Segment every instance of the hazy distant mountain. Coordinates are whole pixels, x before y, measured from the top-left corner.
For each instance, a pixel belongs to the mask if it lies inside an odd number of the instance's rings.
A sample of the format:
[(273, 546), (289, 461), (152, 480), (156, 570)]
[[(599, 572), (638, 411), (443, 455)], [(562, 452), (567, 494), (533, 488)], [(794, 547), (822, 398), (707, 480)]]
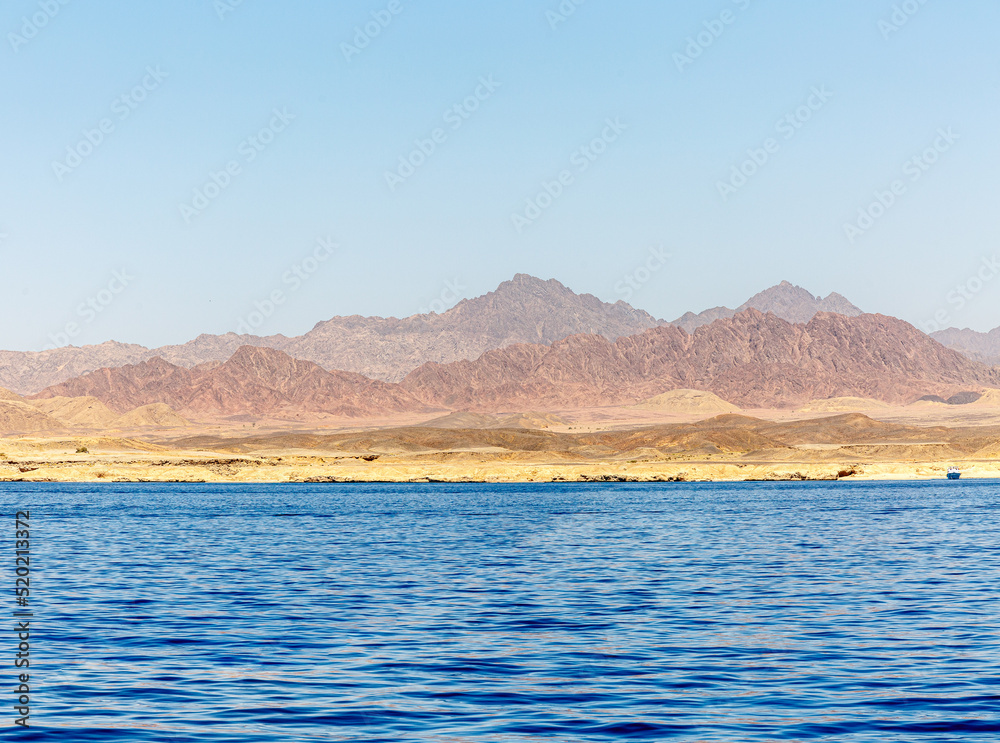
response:
[(750, 309), (700, 328), (691, 335), (675, 326), (662, 326), (612, 342), (595, 335), (575, 335), (550, 345), (521, 345), (490, 351), (475, 361), (423, 365), (407, 376), (401, 384), (426, 403), (476, 411), (565, 408), (633, 403), (672, 389), (703, 389), (744, 408), (792, 405), (819, 398), (853, 396), (906, 404), (925, 394), (950, 395), (969, 388), (1000, 387), (1000, 370), (990, 369), (948, 349), (904, 321), (880, 315), (847, 316), (820, 312), (806, 324), (793, 324), (773, 315)]
[[(945, 349), (902, 321), (880, 316), (860, 316), (862, 311), (836, 292), (821, 299), (787, 281), (761, 292), (733, 311), (723, 307), (681, 317), (673, 324), (693, 334), (670, 335), (655, 318), (622, 302), (606, 303), (589, 294), (577, 295), (559, 282), (519, 274), (484, 296), (465, 300), (445, 312), (398, 318), (350, 316), (323, 321), (302, 336), (202, 335), (188, 343), (152, 349), (113, 342), (34, 353), (0, 352), (0, 385), (26, 394), (73, 379), (72, 389), (45, 393), (72, 396), (94, 395), (119, 412), (152, 403), (164, 403), (189, 414), (235, 414), (245, 403), (250, 411), (273, 413), (278, 399), (263, 391), (260, 405), (239, 391), (255, 387), (225, 376), (238, 358), (247, 360), (246, 346), (269, 348), (318, 366), (307, 373), (360, 374), (368, 380), (342, 378), (342, 406), (330, 391), (325, 404), (291, 397), (287, 404), (346, 415), (365, 414), (366, 408), (350, 389), (363, 389), (383, 402), (371, 410), (406, 410), (406, 399), (389, 400), (401, 390), (363, 386), (372, 380), (405, 381), (408, 389), (423, 400), (448, 407), (525, 408), (542, 401), (556, 406), (634, 402), (677, 387), (709, 390), (740, 406), (767, 405), (837, 395), (855, 395), (897, 402), (922, 395), (959, 392), (962, 384), (1000, 386), (978, 366), (963, 366), (967, 359)], [(950, 329), (933, 336), (971, 359), (997, 364), (1000, 354), (1000, 329), (988, 334)], [(208, 386), (207, 397), (163, 394), (195, 383)], [(834, 329), (853, 338), (851, 345), (840, 347)], [(99, 369), (103, 371), (82, 381), (79, 375)], [(119, 376), (107, 370), (132, 365)], [(226, 389), (236, 390), (231, 403), (225, 401)], [(646, 373), (642, 364), (653, 364), (659, 371)], [(620, 354), (632, 354), (625, 368)], [(809, 340), (801, 336), (808, 321)], [(677, 366), (661, 366), (674, 357)], [(657, 351), (646, 349), (655, 338)], [(853, 317), (859, 322), (836, 325)]]
[(139, 345), (109, 341), (101, 344), (81, 347), (73, 346), (38, 352), (0, 351), (0, 385), (22, 394), (27, 394), (59, 381), (105, 366), (116, 366), (143, 361), (151, 357), (151, 350)]
[(863, 314), (861, 310), (839, 294), (833, 292), (824, 298), (813, 296), (809, 291), (783, 280), (781, 283), (755, 295), (735, 310), (724, 307), (716, 307), (697, 314), (689, 312), (671, 323), (683, 328), (690, 333), (699, 327), (724, 318), (730, 318), (738, 313), (752, 308), (764, 313), (770, 312), (792, 323), (808, 323), (818, 312), (830, 312), (853, 317)]
[(193, 340), (182, 344), (162, 346), (149, 351), (149, 359), (159, 357), (173, 364), (189, 368), (212, 361), (224, 361), (231, 357), (242, 346), (253, 346), (279, 349), (283, 348), (292, 340), (284, 335), (260, 336), (230, 332), (221, 335), (202, 334)]
[(959, 352), (971, 359), (993, 366), (1000, 366), (1000, 327), (986, 333), (974, 331), (968, 328), (964, 329), (950, 328), (932, 333), (931, 336), (942, 344)]
[(682, 328), (689, 333), (693, 333), (698, 328), (716, 321), (720, 319), (727, 319), (733, 317), (736, 313), (736, 311), (727, 307), (719, 306), (697, 313), (689, 311), (669, 324)]
[(353, 316), (337, 317), (319, 324), (303, 336), (293, 339), (281, 349), (296, 357), (311, 360), (327, 368), (350, 370), (383, 380), (396, 381), (423, 363), (430, 361), (445, 363), (456, 360), (476, 358), (485, 351), (517, 343), (550, 343), (575, 333), (592, 333), (611, 339), (636, 333), (659, 324), (655, 318), (620, 301), (610, 305), (589, 294), (578, 295), (556, 280), (546, 281), (519, 273), (512, 280), (501, 283), (496, 290), (480, 297), (464, 300), (442, 314), (415, 315), (404, 319)]
[(548, 345), (518, 343), (487, 351), (477, 359), (422, 364), (398, 384), (370, 379), (352, 372), (328, 370), (275, 349), (242, 346), (226, 362), (211, 361), (188, 369), (157, 358), (137, 364), (98, 370), (44, 389), (36, 398), (95, 398), (117, 413), (158, 402), (193, 418), (238, 416), (299, 418), (317, 413), (355, 417), (445, 409), (484, 412), (559, 409), (635, 403), (675, 389), (707, 391), (744, 408), (795, 405), (814, 399), (851, 396), (902, 404), (930, 394), (943, 397), (1000, 385), (1000, 371), (968, 359), (900, 320), (880, 315), (847, 316), (820, 312), (806, 324), (795, 324), (751, 308), (690, 333), (668, 324), (612, 341), (598, 334), (575, 334)]
[(244, 346), (225, 362), (204, 364), (190, 369), (178, 366), (159, 358), (117, 368), (104, 368), (50, 387), (37, 394), (35, 399), (93, 397), (120, 414), (141, 406), (162, 403), (177, 411), (197, 417), (221, 417), (239, 415), (293, 417), (314, 413), (354, 417), (429, 410), (399, 385), (370, 379), (351, 372), (325, 370), (312, 362), (294, 359), (279, 350)]
[(69, 347), (39, 353), (0, 352), (0, 384), (24, 395), (96, 369), (134, 364), (158, 357), (178, 366), (189, 367), (209, 361), (226, 361), (239, 347), (247, 345), (280, 349), (296, 358), (313, 362), (325, 368), (357, 372), (378, 379), (395, 382), (426, 361), (446, 362), (477, 358), (482, 352), (514, 343), (550, 343), (572, 334), (591, 333), (612, 339), (640, 332), (659, 323), (654, 317), (623, 302), (607, 303), (589, 294), (578, 295), (556, 280), (542, 280), (520, 273), (486, 295), (462, 301), (442, 314), (422, 314), (400, 319), (362, 316), (334, 317), (301, 336), (203, 335), (188, 343), (152, 349), (130, 344), (110, 343), (79, 348)]

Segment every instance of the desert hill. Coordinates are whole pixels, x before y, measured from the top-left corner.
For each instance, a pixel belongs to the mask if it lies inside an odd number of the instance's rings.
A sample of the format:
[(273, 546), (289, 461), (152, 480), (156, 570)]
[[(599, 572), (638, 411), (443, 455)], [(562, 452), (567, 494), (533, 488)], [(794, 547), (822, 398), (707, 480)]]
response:
[(675, 326), (662, 326), (612, 342), (597, 335), (575, 335), (548, 346), (522, 344), (488, 352), (475, 361), (423, 365), (406, 377), (401, 384), (416, 397), (432, 405), (483, 412), (516, 409), (564, 409), (589, 406), (630, 404), (670, 390), (691, 388), (707, 390), (744, 409), (799, 405), (818, 398), (845, 396), (872, 398), (895, 403), (909, 402), (925, 394), (953, 394), (972, 387), (1000, 385), (1000, 370), (988, 368), (946, 348), (902, 320), (880, 315), (847, 316), (820, 312), (806, 324), (795, 324), (752, 309), (699, 328), (692, 335)]
[(181, 427), (189, 425), (188, 421), (176, 413), (168, 406), (162, 403), (154, 403), (138, 407), (119, 417), (115, 420), (115, 428), (162, 427)]
[(500, 417), (487, 414), (464, 412), (454, 412), (419, 424), (420, 427), (455, 429), (521, 428), (526, 429), (545, 429), (566, 424), (567, 420), (551, 414), (531, 412), (517, 413)]
[(9, 399), (0, 400), (0, 431), (9, 432), (39, 432), (60, 430), (65, 427), (63, 423), (39, 410), (26, 402)]
[(680, 414), (714, 414), (740, 411), (738, 407), (709, 392), (694, 390), (677, 389), (660, 394), (636, 404), (630, 407), (638, 409)]
[(188, 423), (167, 406), (159, 403), (134, 409), (120, 416), (95, 397), (91, 396), (75, 397), (56, 396), (42, 399), (27, 400), (0, 388), (0, 431), (25, 433), (72, 429), (76, 428), (93, 429), (182, 426)]
[(980, 397), (971, 403), (972, 405), (984, 407), (1000, 407), (1000, 389), (986, 389), (981, 391)]
[(492, 415), (459, 411), (446, 414), (418, 424), (419, 427), (455, 429), (480, 429), (494, 427), (500, 418)]
[(568, 424), (567, 420), (559, 416), (548, 413), (538, 412), (524, 412), (509, 415), (501, 418), (497, 423), (495, 427), (500, 428), (512, 428), (535, 429), (543, 430), (555, 426), (562, 426)]
[(246, 415), (257, 416), (285, 416), (300, 413), (319, 413), (351, 417), (429, 409), (398, 385), (372, 380), (350, 372), (326, 371), (314, 363), (295, 359), (278, 350), (243, 346), (226, 362), (187, 369), (158, 358), (133, 365), (95, 371), (45, 389), (34, 397), (40, 400), (62, 397), (94, 397), (120, 415), (144, 406), (160, 403), (179, 413), (199, 417)]
[(33, 406), (68, 426), (77, 426), (91, 428), (98, 428), (111, 426), (118, 416), (95, 397), (57, 397), (40, 400), (35, 400), (31, 402)]

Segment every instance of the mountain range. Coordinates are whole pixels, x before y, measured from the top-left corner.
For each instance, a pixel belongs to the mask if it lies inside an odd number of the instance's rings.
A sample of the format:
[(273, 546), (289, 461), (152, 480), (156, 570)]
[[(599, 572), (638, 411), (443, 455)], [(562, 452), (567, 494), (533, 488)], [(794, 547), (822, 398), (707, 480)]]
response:
[(623, 302), (606, 303), (589, 294), (577, 295), (559, 282), (519, 274), (484, 296), (464, 300), (448, 311), (401, 318), (336, 316), (300, 336), (202, 335), (188, 343), (157, 348), (113, 342), (32, 353), (0, 351), (0, 386), (41, 399), (87, 397), (99, 400), (118, 415), (147, 405), (164, 405), (192, 418), (250, 416), (283, 418), (314, 415), (361, 417), (437, 409), (497, 411), (631, 404), (676, 388), (706, 390), (742, 407), (782, 406), (830, 396), (855, 396), (903, 403), (926, 395), (946, 397), (980, 387), (1000, 387), (999, 371), (986, 366), (1000, 354), (1000, 328), (989, 335), (951, 329), (930, 337), (903, 321), (881, 315), (868, 315), (839, 294), (817, 297), (787, 281), (756, 295), (735, 310), (722, 307), (664, 322)]
[(151, 349), (135, 344), (111, 342), (81, 347), (71, 346), (39, 352), (0, 351), (0, 386), (25, 395), (96, 369), (141, 363), (157, 357), (176, 365), (190, 368), (209, 361), (226, 361), (239, 347), (249, 345), (281, 350), (298, 359), (311, 361), (329, 370), (351, 371), (385, 381), (398, 381), (415, 368), (429, 361), (444, 363), (462, 359), (474, 359), (486, 351), (516, 343), (551, 343), (575, 333), (596, 333), (613, 340), (663, 323), (621, 301), (608, 304), (589, 294), (576, 294), (556, 280), (541, 280), (521, 273), (484, 296), (463, 300), (443, 313), (418, 314), (406, 318), (349, 316), (331, 318), (298, 337), (241, 335), (232, 332), (220, 335), (203, 334), (190, 342)]
[(696, 329), (692, 335), (677, 326), (662, 326), (613, 341), (594, 335), (571, 336), (548, 346), (519, 344), (485, 353), (478, 360), (423, 365), (405, 377), (401, 385), (427, 404), (473, 410), (566, 408), (634, 403), (672, 389), (704, 389), (744, 408), (783, 407), (819, 398), (851, 396), (906, 404), (927, 393), (944, 397), (975, 387), (1000, 387), (1000, 369), (990, 368), (946, 348), (904, 321), (881, 315), (846, 316), (833, 313), (818, 313), (806, 324), (791, 323), (772, 314), (750, 309)]
[(687, 333), (682, 327), (663, 325), (612, 341), (598, 334), (574, 334), (548, 345), (518, 343), (485, 352), (475, 360), (424, 363), (398, 383), (370, 379), (352, 372), (329, 371), (309, 361), (298, 360), (277, 349), (242, 346), (226, 362), (206, 362), (190, 369), (159, 359), (91, 372), (42, 390), (34, 399), (88, 398), (98, 400), (116, 413), (159, 403), (192, 418), (266, 418), (302, 419), (319, 414), (355, 417), (452, 410), (483, 412), (550, 410), (634, 404), (676, 389), (704, 390), (743, 408), (795, 406), (816, 398), (857, 397), (904, 404), (929, 395), (940, 399), (1000, 386), (1000, 369), (988, 367), (945, 347), (901, 320), (881, 315), (846, 316), (822, 311), (805, 324), (788, 322), (772, 314), (749, 309)]

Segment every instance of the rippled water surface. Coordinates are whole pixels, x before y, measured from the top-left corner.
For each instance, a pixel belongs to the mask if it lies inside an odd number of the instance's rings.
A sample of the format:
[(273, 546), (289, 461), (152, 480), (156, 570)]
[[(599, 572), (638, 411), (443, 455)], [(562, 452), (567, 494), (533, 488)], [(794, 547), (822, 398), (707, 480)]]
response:
[[(929, 483), (508, 485), (94, 486), (4, 484), (6, 605), (13, 611), (13, 510), (30, 508), (32, 528), (32, 729), (11, 729), (13, 693), (4, 702), (3, 737), (74, 741), (604, 741), (636, 739), (694, 741), (1000, 741), (1000, 483)], [(14, 634), (8, 631), (4, 646), (2, 689), (13, 689)]]

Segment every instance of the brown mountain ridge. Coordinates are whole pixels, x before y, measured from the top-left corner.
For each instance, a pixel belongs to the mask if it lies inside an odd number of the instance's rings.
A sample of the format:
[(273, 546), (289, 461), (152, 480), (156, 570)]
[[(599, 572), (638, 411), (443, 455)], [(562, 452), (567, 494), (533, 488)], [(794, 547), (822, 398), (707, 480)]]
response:
[(428, 404), (486, 412), (507, 409), (556, 409), (633, 403), (673, 389), (705, 390), (743, 408), (786, 407), (819, 398), (850, 396), (872, 398), (894, 403), (908, 403), (925, 394), (952, 394), (973, 387), (1000, 387), (1000, 370), (992, 369), (948, 349), (904, 321), (881, 315), (848, 316), (821, 312), (805, 324), (792, 324), (772, 314), (750, 309), (727, 319), (720, 319), (689, 334), (675, 326), (661, 326), (612, 342), (594, 335), (575, 335), (548, 346), (522, 344), (488, 352), (477, 360), (423, 365), (405, 378), (401, 385)]
[(787, 407), (822, 398), (854, 396), (905, 404), (927, 394), (947, 396), (973, 388), (1000, 387), (1000, 370), (991, 369), (949, 350), (904, 321), (880, 315), (847, 316), (821, 312), (802, 325), (751, 309), (699, 328), (692, 335), (675, 326), (662, 326), (611, 341), (601, 335), (577, 334), (550, 344), (519, 344), (488, 351), (473, 361), (423, 364), (398, 384), (370, 379), (352, 372), (330, 371), (277, 350), (243, 346), (225, 363), (211, 362), (187, 369), (160, 359), (93, 372), (45, 389), (35, 397), (94, 397), (118, 413), (159, 402), (183, 414), (198, 417), (233, 416), (293, 416), (310, 413), (358, 417), (447, 409), (485, 413), (531, 410), (541, 411), (632, 404), (674, 389), (704, 390), (743, 408)]
[(577, 294), (556, 280), (544, 280), (518, 273), (512, 280), (501, 283), (494, 292), (460, 302), (443, 313), (419, 314), (404, 318), (351, 316), (328, 319), (301, 336), (274, 335), (265, 337), (232, 333), (217, 335), (204, 334), (187, 343), (151, 349), (133, 344), (109, 342), (94, 346), (58, 348), (40, 352), (0, 351), (0, 385), (26, 395), (99, 368), (133, 365), (159, 357), (173, 365), (190, 368), (209, 361), (223, 362), (245, 345), (280, 349), (294, 358), (311, 361), (327, 369), (351, 371), (385, 381), (397, 381), (426, 361), (445, 363), (461, 359), (475, 359), (485, 351), (517, 343), (551, 343), (575, 333), (594, 333), (611, 339), (640, 332), (663, 322), (623, 302), (607, 303), (590, 294)]
[(121, 413), (160, 402), (180, 413), (202, 418), (247, 415), (261, 417), (278, 417), (314, 413), (351, 417), (375, 416), (391, 413), (431, 410), (398, 385), (370, 379), (351, 372), (325, 370), (312, 362), (295, 359), (278, 350), (245, 346), (240, 348), (223, 364), (211, 362), (188, 369), (157, 358), (132, 365), (98, 370), (50, 387), (37, 394), (36, 399), (59, 397), (94, 397), (112, 410)]
[[(415, 315), (403, 319), (359, 316), (337, 317), (320, 323), (302, 336), (202, 335), (187, 343), (154, 349), (111, 341), (93, 346), (59, 348), (36, 353), (0, 351), (0, 384), (22, 394), (29, 394), (98, 369), (138, 364), (159, 358), (175, 367), (191, 369), (207, 363), (222, 364), (245, 345), (281, 350), (293, 358), (314, 363), (328, 370), (353, 372), (374, 379), (396, 382), (428, 362), (446, 364), (458, 361), (474, 361), (484, 353), (521, 344), (548, 346), (577, 334), (600, 336), (610, 342), (668, 324), (623, 302), (608, 303), (588, 294), (576, 294), (559, 282), (519, 274), (484, 296), (464, 300), (443, 313)], [(736, 311), (723, 307), (681, 317), (673, 323), (691, 333), (720, 320), (730, 320), (752, 308), (793, 323), (809, 323), (818, 313), (829, 312), (856, 318), (862, 311), (837, 293), (820, 298), (786, 281), (752, 297)], [(936, 337), (972, 359), (992, 363), (1000, 352), (1000, 334), (974, 334), (970, 331), (944, 331)]]

